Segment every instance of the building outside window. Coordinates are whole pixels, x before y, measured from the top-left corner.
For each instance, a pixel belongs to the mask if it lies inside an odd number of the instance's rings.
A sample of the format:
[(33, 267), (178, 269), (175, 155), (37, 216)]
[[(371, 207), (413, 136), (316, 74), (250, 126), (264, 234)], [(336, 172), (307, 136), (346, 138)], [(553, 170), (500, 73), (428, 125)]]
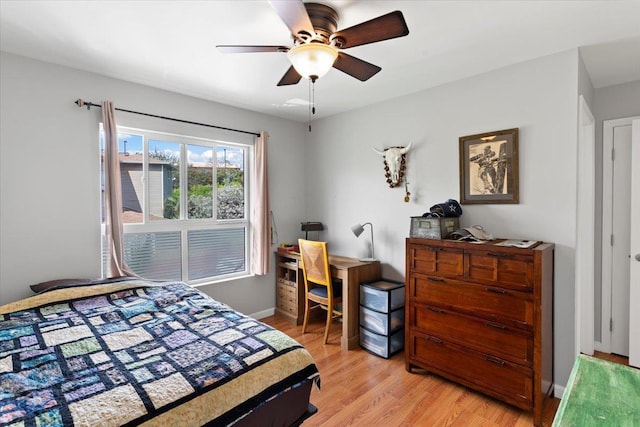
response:
[[(252, 146), (233, 142), (226, 142), (118, 127), (118, 141), (122, 194), (125, 262), (135, 273), (144, 278), (162, 280), (181, 280), (194, 285), (248, 275), (250, 231), (249, 208), (249, 162), (252, 156)], [(106, 244), (104, 220), (104, 187), (103, 183), (102, 198), (103, 272), (106, 271)], [(100, 133), (102, 182), (104, 183), (103, 157), (104, 147), (102, 128)]]

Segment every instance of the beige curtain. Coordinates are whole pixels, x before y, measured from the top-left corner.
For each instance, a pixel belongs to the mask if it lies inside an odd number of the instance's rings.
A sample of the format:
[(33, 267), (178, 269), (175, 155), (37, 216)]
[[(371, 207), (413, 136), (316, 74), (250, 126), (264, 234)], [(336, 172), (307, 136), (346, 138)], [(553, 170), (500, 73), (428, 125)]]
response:
[(270, 261), (270, 218), (269, 214), (270, 210), (269, 202), (267, 161), (268, 141), (268, 132), (262, 131), (260, 135), (255, 138), (254, 151), (255, 151), (254, 176), (256, 184), (255, 189), (252, 193), (252, 198), (253, 218), (254, 222), (253, 229), (253, 239), (252, 270), (255, 275), (265, 275), (269, 273)]
[(120, 174), (120, 164), (118, 154), (118, 140), (115, 113), (115, 109), (111, 101), (102, 101), (102, 117), (104, 132), (104, 140), (105, 144), (104, 151), (105, 189), (105, 218), (107, 245), (108, 250), (107, 271), (107, 277), (136, 276), (124, 262), (124, 237), (122, 221), (122, 194)]

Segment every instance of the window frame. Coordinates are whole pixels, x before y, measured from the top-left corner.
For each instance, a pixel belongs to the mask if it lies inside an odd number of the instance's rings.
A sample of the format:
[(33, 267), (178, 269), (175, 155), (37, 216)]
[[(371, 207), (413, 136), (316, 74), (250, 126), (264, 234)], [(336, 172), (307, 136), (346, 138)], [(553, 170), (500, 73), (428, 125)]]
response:
[[(196, 287), (254, 276), (251, 270), (251, 258), (253, 241), (251, 195), (255, 179), (253, 175), (254, 155), (254, 144), (242, 142), (185, 135), (118, 125), (118, 141), (121, 134), (141, 135), (142, 139), (143, 163), (142, 180), (143, 196), (141, 201), (143, 214), (141, 223), (123, 223), (123, 234), (138, 233), (153, 233), (180, 232), (181, 281)], [(189, 255), (188, 232), (194, 230), (208, 230), (240, 228), (244, 228), (244, 271), (237, 272), (191, 280), (189, 280)], [(180, 211), (177, 219), (149, 220), (151, 204), (149, 186), (149, 161), (150, 157), (149, 140), (154, 140), (179, 143), (180, 147), (179, 183), (180, 195)], [(218, 219), (218, 188), (217, 184), (218, 168), (216, 150), (218, 146), (238, 148), (243, 151), (244, 163), (243, 168), (244, 214), (242, 219)], [(188, 218), (188, 173), (189, 163), (187, 148), (190, 144), (211, 148), (213, 154), (212, 159), (212, 218)], [(103, 141), (104, 129), (100, 122), (100, 151), (102, 156), (104, 148)], [(105, 276), (105, 244), (102, 248), (102, 276)], [(106, 227), (102, 216), (101, 225), (101, 240), (105, 241)], [(101, 189), (104, 192), (104, 172), (101, 161), (100, 173)], [(101, 197), (101, 205), (105, 198)]]

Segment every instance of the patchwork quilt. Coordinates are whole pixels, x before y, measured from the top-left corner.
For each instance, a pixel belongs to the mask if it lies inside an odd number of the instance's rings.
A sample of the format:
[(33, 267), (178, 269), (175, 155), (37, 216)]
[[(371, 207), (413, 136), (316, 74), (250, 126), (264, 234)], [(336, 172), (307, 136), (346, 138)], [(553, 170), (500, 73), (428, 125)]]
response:
[(214, 425), (231, 425), (254, 408), (305, 381), (315, 381), (319, 387), (318, 371), (310, 354), (297, 342), (286, 335), (215, 300), (181, 282), (157, 283), (139, 280), (55, 290), (0, 307), (0, 426), (61, 426), (180, 425), (195, 426), (214, 421)]

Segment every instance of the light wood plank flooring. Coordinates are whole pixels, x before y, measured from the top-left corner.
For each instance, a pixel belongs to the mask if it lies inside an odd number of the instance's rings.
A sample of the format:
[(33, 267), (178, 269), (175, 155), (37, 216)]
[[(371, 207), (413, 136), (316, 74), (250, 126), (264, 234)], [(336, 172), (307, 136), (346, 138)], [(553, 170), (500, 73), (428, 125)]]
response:
[[(321, 391), (313, 388), (311, 402), (318, 407), (319, 412), (304, 423), (304, 427), (321, 426), (462, 426), (466, 427), (477, 426), (532, 426), (532, 418), (530, 414), (437, 376), (425, 373), (408, 373), (405, 369), (403, 352), (398, 353), (389, 359), (377, 357), (363, 350), (342, 351), (340, 347), (340, 325), (335, 321), (332, 327), (328, 344), (323, 345), (324, 320), (315, 320), (309, 325), (306, 335), (301, 333), (301, 326), (296, 326), (278, 317), (271, 316), (260, 320), (286, 333), (304, 345), (314, 357), (320, 371), (322, 384)], [(554, 397), (545, 402), (543, 425), (550, 426), (560, 401)]]
[(594, 352), (594, 357), (609, 361), (615, 363), (621, 364), (622, 365), (629, 366), (629, 357), (613, 354), (605, 353), (597, 351)]

